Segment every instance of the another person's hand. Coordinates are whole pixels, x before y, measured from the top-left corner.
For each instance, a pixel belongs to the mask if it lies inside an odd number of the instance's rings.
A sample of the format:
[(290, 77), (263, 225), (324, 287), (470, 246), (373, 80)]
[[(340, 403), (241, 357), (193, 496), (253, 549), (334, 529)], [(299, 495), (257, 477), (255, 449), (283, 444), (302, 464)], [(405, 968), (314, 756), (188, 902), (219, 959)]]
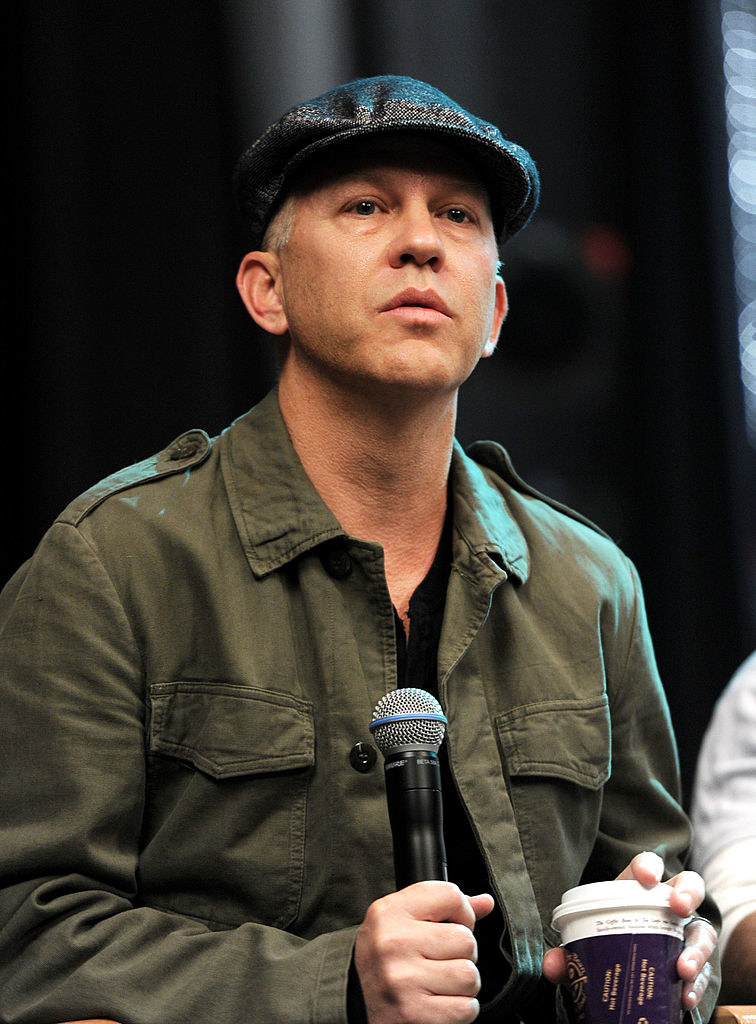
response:
[[(685, 929), (685, 946), (677, 962), (678, 973), (683, 982), (682, 1000), (684, 1009), (691, 1009), (699, 1003), (709, 983), (711, 968), (709, 961), (717, 941), (716, 931), (712, 925), (700, 918), (693, 917)], [(673, 911), (684, 919), (693, 915), (704, 898), (705, 890), (703, 879), (696, 872), (684, 871), (666, 881), (673, 889), (669, 902)], [(633, 879), (650, 888), (662, 880), (664, 864), (659, 856), (650, 852), (644, 852), (637, 855), (618, 877), (621, 881)], [(549, 951), (543, 959), (543, 972), (545, 977), (555, 983), (567, 983), (566, 959), (563, 949), (556, 948)]]
[(371, 903), (357, 934), (354, 957), (370, 1024), (394, 1024), (398, 1021), (410, 1021), (414, 1024), (470, 1024), (479, 1014), (480, 977), (476, 966), (477, 946), (473, 931), (476, 920), (487, 915), (493, 909), (493, 898), (487, 894), (467, 898), (453, 883), (425, 880)]

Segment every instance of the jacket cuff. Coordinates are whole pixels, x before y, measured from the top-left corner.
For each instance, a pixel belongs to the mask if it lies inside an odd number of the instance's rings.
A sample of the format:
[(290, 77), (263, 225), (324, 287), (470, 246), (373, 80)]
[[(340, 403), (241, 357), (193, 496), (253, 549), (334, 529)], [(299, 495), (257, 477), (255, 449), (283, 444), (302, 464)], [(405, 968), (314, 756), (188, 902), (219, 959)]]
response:
[[(364, 1014), (364, 1004), (358, 977), (352, 967), (353, 959), (353, 949), (357, 931), (357, 925), (331, 933), (322, 957), (314, 1004), (313, 1024), (362, 1024), (359, 1017), (352, 1018), (349, 1014), (348, 998), (358, 998), (357, 1007), (361, 1006)], [(355, 992), (349, 980), (353, 971), (358, 988)]]

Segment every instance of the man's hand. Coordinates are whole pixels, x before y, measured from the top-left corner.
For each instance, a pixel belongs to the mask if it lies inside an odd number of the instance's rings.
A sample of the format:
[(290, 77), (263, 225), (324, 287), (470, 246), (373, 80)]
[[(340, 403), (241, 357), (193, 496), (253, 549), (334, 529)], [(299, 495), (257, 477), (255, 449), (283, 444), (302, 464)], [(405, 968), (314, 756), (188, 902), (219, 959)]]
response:
[(474, 922), (492, 911), (494, 900), (487, 894), (467, 898), (453, 883), (425, 880), (377, 900), (369, 908), (357, 934), (354, 956), (366, 1006), (369, 1024), (468, 1024), (478, 1017), (480, 980), (476, 965), (478, 948), (473, 934)]
[[(699, 1003), (707, 987), (711, 972), (709, 960), (716, 944), (716, 932), (712, 925), (700, 918), (694, 918), (685, 928), (685, 946), (677, 962), (678, 973), (683, 982), (682, 1000), (684, 1009), (691, 1009)], [(670, 906), (675, 913), (684, 918), (693, 914), (704, 898), (705, 889), (702, 877), (693, 871), (683, 871), (666, 882), (674, 889), (670, 897)], [(636, 880), (650, 888), (662, 880), (664, 863), (658, 855), (648, 852), (644, 852), (637, 855), (619, 876), (620, 880)], [(544, 958), (543, 971), (545, 977), (555, 983), (565, 983), (567, 979), (565, 955), (561, 947), (549, 951)]]

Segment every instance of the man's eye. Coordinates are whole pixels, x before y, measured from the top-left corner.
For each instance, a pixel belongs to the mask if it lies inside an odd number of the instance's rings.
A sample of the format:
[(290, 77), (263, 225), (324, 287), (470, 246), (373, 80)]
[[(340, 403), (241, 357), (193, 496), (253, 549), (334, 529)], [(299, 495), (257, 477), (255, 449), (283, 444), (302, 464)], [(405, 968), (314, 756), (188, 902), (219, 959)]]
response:
[(371, 201), (364, 200), (357, 202), (353, 208), (356, 213), (362, 216), (371, 216), (376, 210), (376, 204)]
[(453, 208), (446, 211), (445, 217), (455, 223), (463, 223), (469, 219), (464, 210), (457, 208)]

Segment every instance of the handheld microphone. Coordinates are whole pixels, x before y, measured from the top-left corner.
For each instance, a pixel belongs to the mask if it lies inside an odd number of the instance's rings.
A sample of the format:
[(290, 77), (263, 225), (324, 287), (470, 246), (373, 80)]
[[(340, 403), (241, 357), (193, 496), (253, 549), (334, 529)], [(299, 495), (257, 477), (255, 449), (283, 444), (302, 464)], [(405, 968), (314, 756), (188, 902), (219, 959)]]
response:
[(422, 880), (447, 880), (447, 867), (443, 831), (442, 797), (438, 750), (444, 737), (447, 720), (436, 698), (426, 691), (415, 688), (400, 688), (385, 695), (375, 707), (369, 728), (384, 757), (387, 802), (392, 834), (396, 885), (398, 889)]

